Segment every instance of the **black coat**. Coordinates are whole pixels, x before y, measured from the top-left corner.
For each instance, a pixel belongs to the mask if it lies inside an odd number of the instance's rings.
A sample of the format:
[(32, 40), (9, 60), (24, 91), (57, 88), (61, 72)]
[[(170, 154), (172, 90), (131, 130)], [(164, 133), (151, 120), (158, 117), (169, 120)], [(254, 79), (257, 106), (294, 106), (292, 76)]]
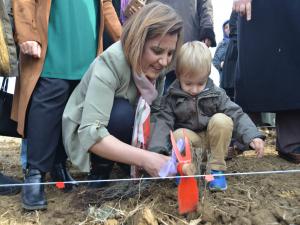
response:
[(300, 58), (299, 54), (300, 50), (300, 0), (252, 0), (252, 19), (248, 23), (245, 18), (239, 18), (238, 31), (238, 53), (239, 51), (236, 79), (236, 101), (245, 111), (254, 112), (293, 110), (300, 109)]
[(234, 88), (236, 67), (238, 54), (237, 45), (237, 22), (238, 14), (232, 11), (229, 22), (230, 30), (230, 34), (229, 36), (230, 38), (229, 42), (225, 56), (222, 75), (221, 79), (220, 86), (225, 89)]

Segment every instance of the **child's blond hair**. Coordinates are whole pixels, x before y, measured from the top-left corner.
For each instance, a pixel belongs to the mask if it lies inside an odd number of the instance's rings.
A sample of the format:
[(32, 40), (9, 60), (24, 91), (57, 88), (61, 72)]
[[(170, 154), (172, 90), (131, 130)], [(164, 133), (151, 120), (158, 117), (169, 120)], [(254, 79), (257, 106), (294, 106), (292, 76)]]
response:
[(208, 77), (211, 71), (211, 65), (212, 57), (210, 51), (207, 46), (203, 43), (199, 41), (191, 41), (193, 42), (188, 42), (183, 45), (180, 50), (177, 56), (176, 63), (176, 77), (188, 75), (189, 76), (200, 75), (204, 75)]

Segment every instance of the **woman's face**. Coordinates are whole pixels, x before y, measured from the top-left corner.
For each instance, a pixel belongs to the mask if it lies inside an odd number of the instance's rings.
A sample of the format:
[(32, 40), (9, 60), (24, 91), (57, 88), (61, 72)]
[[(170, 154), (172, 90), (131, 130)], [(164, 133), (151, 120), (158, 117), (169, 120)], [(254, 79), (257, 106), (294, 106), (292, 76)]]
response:
[(143, 50), (142, 59), (142, 70), (147, 78), (152, 81), (156, 80), (163, 69), (170, 64), (175, 53), (176, 47), (177, 42), (178, 38), (177, 34), (173, 35), (166, 34), (164, 37), (158, 36), (154, 38), (147, 41), (146, 42)]

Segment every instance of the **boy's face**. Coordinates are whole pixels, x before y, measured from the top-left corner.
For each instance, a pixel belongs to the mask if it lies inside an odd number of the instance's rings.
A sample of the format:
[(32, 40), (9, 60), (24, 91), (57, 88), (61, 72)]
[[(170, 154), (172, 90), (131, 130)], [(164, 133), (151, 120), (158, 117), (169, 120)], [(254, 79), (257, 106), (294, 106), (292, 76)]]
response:
[(195, 96), (199, 94), (205, 88), (207, 81), (208, 77), (207, 75), (199, 74), (187, 75), (189, 74), (185, 75), (183, 75), (179, 76), (179, 80), (181, 87), (182, 90), (193, 96)]
[(224, 31), (227, 36), (229, 36), (230, 32), (229, 23), (227, 23), (224, 27)]

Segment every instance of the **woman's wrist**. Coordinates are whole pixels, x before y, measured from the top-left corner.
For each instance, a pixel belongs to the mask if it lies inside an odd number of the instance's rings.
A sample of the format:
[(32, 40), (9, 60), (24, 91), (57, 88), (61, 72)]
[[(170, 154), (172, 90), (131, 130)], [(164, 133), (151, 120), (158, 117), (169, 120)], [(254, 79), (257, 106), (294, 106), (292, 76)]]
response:
[(136, 154), (136, 159), (134, 163), (134, 165), (135, 165), (144, 169), (145, 169), (146, 164), (149, 157), (149, 154), (150, 152), (146, 150), (138, 148), (135, 148)]

